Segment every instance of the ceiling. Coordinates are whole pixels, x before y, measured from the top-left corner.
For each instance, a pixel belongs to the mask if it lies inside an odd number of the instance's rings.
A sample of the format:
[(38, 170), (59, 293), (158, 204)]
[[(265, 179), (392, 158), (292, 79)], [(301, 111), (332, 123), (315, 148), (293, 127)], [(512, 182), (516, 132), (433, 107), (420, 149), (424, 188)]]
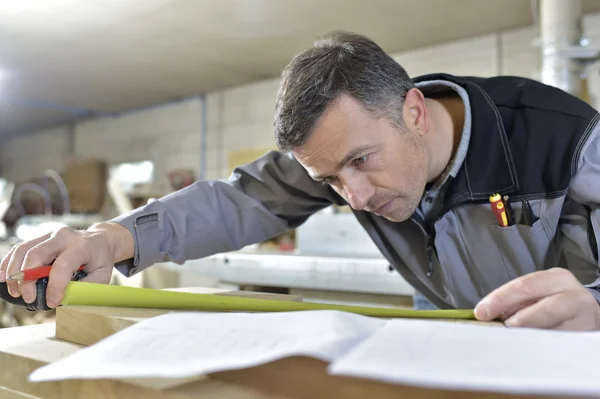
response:
[[(396, 52), (472, 36), (533, 24), (532, 2), (525, 0), (163, 0), (0, 0), (0, 135), (24, 132), (90, 115), (123, 111), (276, 76), (295, 53), (307, 46), (320, 35), (330, 30), (343, 29), (369, 35), (388, 52)], [(584, 12), (600, 11), (600, 1), (584, 1)]]

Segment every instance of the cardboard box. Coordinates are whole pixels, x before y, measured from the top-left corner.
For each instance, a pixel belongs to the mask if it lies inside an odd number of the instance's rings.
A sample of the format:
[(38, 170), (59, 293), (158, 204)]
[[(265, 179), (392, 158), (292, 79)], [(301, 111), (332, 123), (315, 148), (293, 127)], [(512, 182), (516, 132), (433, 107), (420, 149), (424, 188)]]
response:
[(74, 161), (67, 166), (63, 177), (69, 193), (70, 203), (72, 213), (99, 213), (105, 201), (107, 191), (106, 184), (108, 176), (106, 162), (93, 159), (88, 160), (80, 160)]

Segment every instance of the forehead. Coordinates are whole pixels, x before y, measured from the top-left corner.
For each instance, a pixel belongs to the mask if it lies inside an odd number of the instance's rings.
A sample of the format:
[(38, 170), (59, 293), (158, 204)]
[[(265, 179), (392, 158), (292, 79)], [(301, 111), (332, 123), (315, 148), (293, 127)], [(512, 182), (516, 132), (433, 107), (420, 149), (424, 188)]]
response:
[(358, 101), (348, 96), (342, 96), (330, 105), (317, 122), (307, 142), (293, 151), (297, 159), (305, 166), (321, 169), (331, 167), (338, 164), (347, 153), (358, 147), (372, 143), (376, 133), (372, 127), (378, 122)]

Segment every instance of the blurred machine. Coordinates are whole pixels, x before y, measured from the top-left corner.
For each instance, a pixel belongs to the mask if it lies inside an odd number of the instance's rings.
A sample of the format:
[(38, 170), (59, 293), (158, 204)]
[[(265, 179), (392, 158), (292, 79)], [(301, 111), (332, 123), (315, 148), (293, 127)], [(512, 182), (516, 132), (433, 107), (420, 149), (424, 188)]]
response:
[(188, 261), (181, 266), (169, 262), (157, 266), (180, 272), (181, 286), (207, 285), (207, 278), (213, 279), (215, 286), (219, 284), (231, 285), (237, 288), (249, 287), (253, 289), (268, 288), (302, 296), (307, 301), (353, 304), (372, 306), (411, 306), (414, 290), (389, 264), (383, 257), (366, 232), (352, 214), (336, 211), (331, 207), (312, 216), (296, 230), (296, 249), (292, 252), (265, 250), (256, 245), (250, 246), (239, 251), (215, 255), (199, 260)]
[(316, 256), (339, 257), (350, 257), (372, 259), (383, 259), (379, 250), (358, 222), (352, 213), (336, 211), (335, 207), (330, 207), (314, 215), (296, 230), (296, 247), (299, 254)]
[[(4, 195), (7, 205), (6, 210), (12, 203), (18, 214), (18, 218), (14, 226), (13, 234), (19, 240), (28, 240), (56, 230), (62, 226), (66, 226), (76, 229), (84, 229), (103, 219), (98, 213), (104, 201), (104, 191), (90, 185), (98, 186), (97, 180), (102, 180), (104, 175), (102, 163), (94, 162), (82, 162), (67, 168), (64, 178), (54, 170), (46, 170), (39, 181), (23, 183)], [(44, 204), (42, 214), (31, 214), (26, 211), (23, 199), (24, 194), (29, 194), (30, 199), (35, 198), (34, 203), (40, 202)], [(50, 179), (54, 182), (53, 186), (48, 185)], [(61, 199), (58, 205), (55, 197)], [(0, 214), (3, 209), (0, 204)]]

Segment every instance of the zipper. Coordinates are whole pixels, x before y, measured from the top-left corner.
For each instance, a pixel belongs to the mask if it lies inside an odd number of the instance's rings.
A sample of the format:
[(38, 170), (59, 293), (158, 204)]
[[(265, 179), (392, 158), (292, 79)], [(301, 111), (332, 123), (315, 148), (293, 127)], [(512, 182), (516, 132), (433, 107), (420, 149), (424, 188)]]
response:
[(432, 234), (431, 233), (428, 237), (427, 253), (428, 257), (428, 270), (426, 276), (429, 277), (433, 274), (434, 270), (433, 266), (434, 262), (433, 258), (435, 253), (436, 258), (437, 256), (437, 250), (435, 249), (434, 242), (434, 238)]
[[(434, 244), (435, 238), (435, 233), (431, 226), (425, 222), (423, 218), (416, 211), (413, 217), (415, 221), (423, 231), (427, 238), (427, 245), (426, 249), (428, 261), (428, 270), (425, 276), (430, 277), (434, 272), (434, 256), (437, 258), (438, 254)], [(438, 219), (436, 216), (436, 221)]]
[(591, 250), (594, 256), (596, 261), (600, 261), (600, 260), (598, 256), (598, 245), (593, 227), (592, 220), (591, 215), (592, 217), (592, 210), (590, 206), (584, 205), (587, 211), (588, 215), (588, 227), (587, 232), (588, 240), (590, 247)]

